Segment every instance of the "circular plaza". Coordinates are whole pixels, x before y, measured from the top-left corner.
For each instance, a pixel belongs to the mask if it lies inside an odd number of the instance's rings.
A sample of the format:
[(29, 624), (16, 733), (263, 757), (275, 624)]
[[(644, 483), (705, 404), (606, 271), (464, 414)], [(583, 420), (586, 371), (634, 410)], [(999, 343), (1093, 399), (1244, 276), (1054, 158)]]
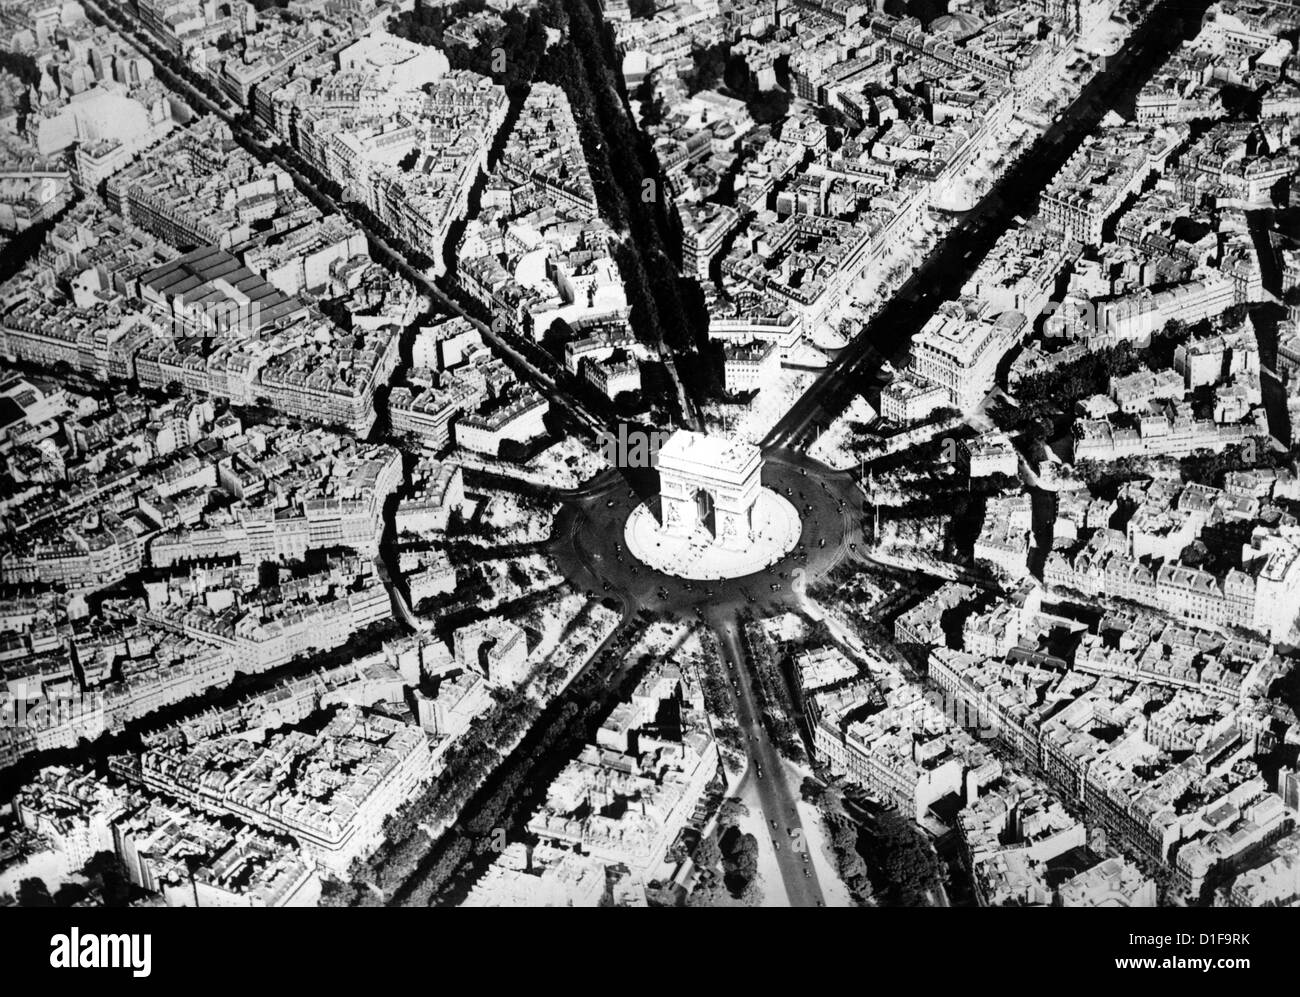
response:
[(743, 544), (725, 544), (704, 524), (687, 534), (666, 530), (653, 509), (653, 502), (642, 502), (630, 515), (623, 531), (628, 552), (649, 567), (675, 577), (696, 580), (717, 580), (742, 577), (762, 571), (777, 563), (797, 545), (801, 531), (800, 517), (791, 502), (769, 489), (761, 488), (755, 498), (751, 513), (751, 523)]
[(701, 614), (786, 605), (796, 597), (796, 578), (812, 581), (825, 574), (860, 542), (861, 493), (849, 473), (832, 469), (802, 453), (776, 449), (760, 454), (742, 448), (730, 453), (731, 441), (716, 437), (721, 453), (709, 455), (704, 448), (686, 447), (679, 456), (691, 458), (706, 479), (729, 462), (739, 469), (730, 486), (724, 480), (705, 487), (687, 465), (685, 475), (674, 472), (673, 443), (658, 448), (654, 461), (611, 462), (613, 466), (572, 492), (561, 508), (550, 548), (565, 576), (589, 597), (622, 603), (625, 609)]

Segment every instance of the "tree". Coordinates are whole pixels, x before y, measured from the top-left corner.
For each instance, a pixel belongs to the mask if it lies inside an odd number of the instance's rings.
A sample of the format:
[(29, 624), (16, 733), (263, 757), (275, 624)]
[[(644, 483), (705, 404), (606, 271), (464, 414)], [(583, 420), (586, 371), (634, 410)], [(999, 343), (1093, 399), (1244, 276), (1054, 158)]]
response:
[(363, 885), (352, 882), (343, 882), (327, 878), (323, 880), (319, 905), (325, 907), (349, 907), (356, 906), (362, 903), (362, 894), (369, 891)]
[(104, 905), (108, 907), (123, 907), (128, 905), (130, 898), (130, 884), (115, 854), (105, 850), (95, 854), (85, 866), (83, 873), (102, 896)]
[(43, 879), (36, 877), (22, 879), (19, 885), (17, 893), (18, 905), (25, 907), (54, 907), (54, 901)]
[(708, 47), (695, 49), (692, 53), (694, 68), (692, 87), (693, 91), (713, 89), (721, 83), (726, 69), (728, 47), (722, 43)]
[(712, 870), (717, 868), (722, 859), (722, 853), (715, 836), (711, 835), (701, 841), (695, 852), (694, 860), (698, 868)]
[(870, 896), (871, 890), (867, 865), (858, 848), (859, 840), (859, 830), (857, 825), (845, 815), (828, 815), (826, 823), (831, 839), (831, 843), (836, 859), (837, 871), (855, 897), (861, 901)]
[(1221, 315), (1221, 321), (1225, 328), (1234, 328), (1241, 325), (1246, 319), (1247, 313), (1246, 304), (1238, 302), (1226, 309)]
[(750, 814), (747, 806), (736, 797), (729, 797), (723, 801), (720, 807), (718, 817), (719, 825), (725, 827), (734, 827), (742, 817), (746, 817)]
[(758, 873), (758, 840), (752, 833), (741, 833), (735, 828), (730, 828), (726, 834), (722, 843), (724, 879), (733, 896), (740, 897), (745, 889)]
[(806, 776), (802, 781), (800, 789), (801, 799), (816, 806), (820, 806), (825, 796), (825, 788), (821, 782), (810, 776)]
[(791, 100), (790, 96), (785, 90), (762, 90), (748, 101), (748, 109), (755, 122), (759, 124), (769, 124), (783, 119), (787, 114)]
[(86, 899), (89, 895), (89, 891), (86, 886), (78, 882), (69, 882), (61, 885), (56, 891), (53, 897), (54, 904), (59, 907), (69, 907)]
[(31, 86), (39, 83), (41, 76), (41, 71), (34, 58), (26, 54), (7, 51), (2, 51), (0, 55), (0, 72), (8, 72), (18, 77), (25, 86)]
[(942, 870), (938, 857), (920, 831), (895, 810), (883, 810), (876, 816), (875, 833), (868, 844), (878, 881), (886, 885), (886, 902), (895, 906), (925, 906), (930, 904), (934, 895), (942, 890)]

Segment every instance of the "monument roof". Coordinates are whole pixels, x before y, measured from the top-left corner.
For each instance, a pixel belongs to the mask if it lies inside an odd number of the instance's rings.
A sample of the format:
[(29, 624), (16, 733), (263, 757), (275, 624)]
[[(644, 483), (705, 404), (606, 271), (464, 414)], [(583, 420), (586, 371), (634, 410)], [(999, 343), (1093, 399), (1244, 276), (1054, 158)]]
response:
[(666, 463), (678, 466), (685, 464), (722, 473), (741, 474), (747, 472), (760, 457), (759, 449), (751, 444), (721, 436), (711, 436), (688, 430), (678, 430), (659, 449), (659, 462), (661, 467)]

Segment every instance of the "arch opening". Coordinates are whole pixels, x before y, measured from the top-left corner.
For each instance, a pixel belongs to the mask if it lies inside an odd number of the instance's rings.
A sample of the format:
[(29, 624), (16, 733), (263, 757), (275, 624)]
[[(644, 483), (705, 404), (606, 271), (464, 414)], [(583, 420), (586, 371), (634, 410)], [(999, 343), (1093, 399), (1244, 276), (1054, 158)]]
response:
[(697, 523), (701, 526), (713, 537), (717, 536), (715, 509), (715, 505), (712, 493), (705, 489), (698, 489), (694, 496)]

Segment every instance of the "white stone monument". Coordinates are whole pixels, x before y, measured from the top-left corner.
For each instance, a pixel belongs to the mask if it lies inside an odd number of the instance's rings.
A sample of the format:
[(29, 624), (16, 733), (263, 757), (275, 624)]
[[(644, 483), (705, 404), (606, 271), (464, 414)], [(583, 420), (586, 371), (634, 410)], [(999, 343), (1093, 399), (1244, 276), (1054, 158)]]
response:
[(624, 532), (629, 552), (650, 567), (678, 577), (705, 579), (741, 577), (769, 568), (796, 545), (802, 528), (795, 508), (783, 497), (761, 485), (763, 459), (757, 446), (723, 437), (683, 430), (676, 432), (658, 448), (657, 465), (660, 477), (659, 518), (652, 513), (650, 503), (642, 503), (629, 517)]
[(668, 536), (689, 537), (702, 528), (712, 535), (718, 546), (727, 549), (742, 549), (751, 542), (754, 528), (754, 511), (761, 489), (762, 458), (758, 448), (748, 443), (683, 430), (675, 433), (658, 451), (662, 529)]

